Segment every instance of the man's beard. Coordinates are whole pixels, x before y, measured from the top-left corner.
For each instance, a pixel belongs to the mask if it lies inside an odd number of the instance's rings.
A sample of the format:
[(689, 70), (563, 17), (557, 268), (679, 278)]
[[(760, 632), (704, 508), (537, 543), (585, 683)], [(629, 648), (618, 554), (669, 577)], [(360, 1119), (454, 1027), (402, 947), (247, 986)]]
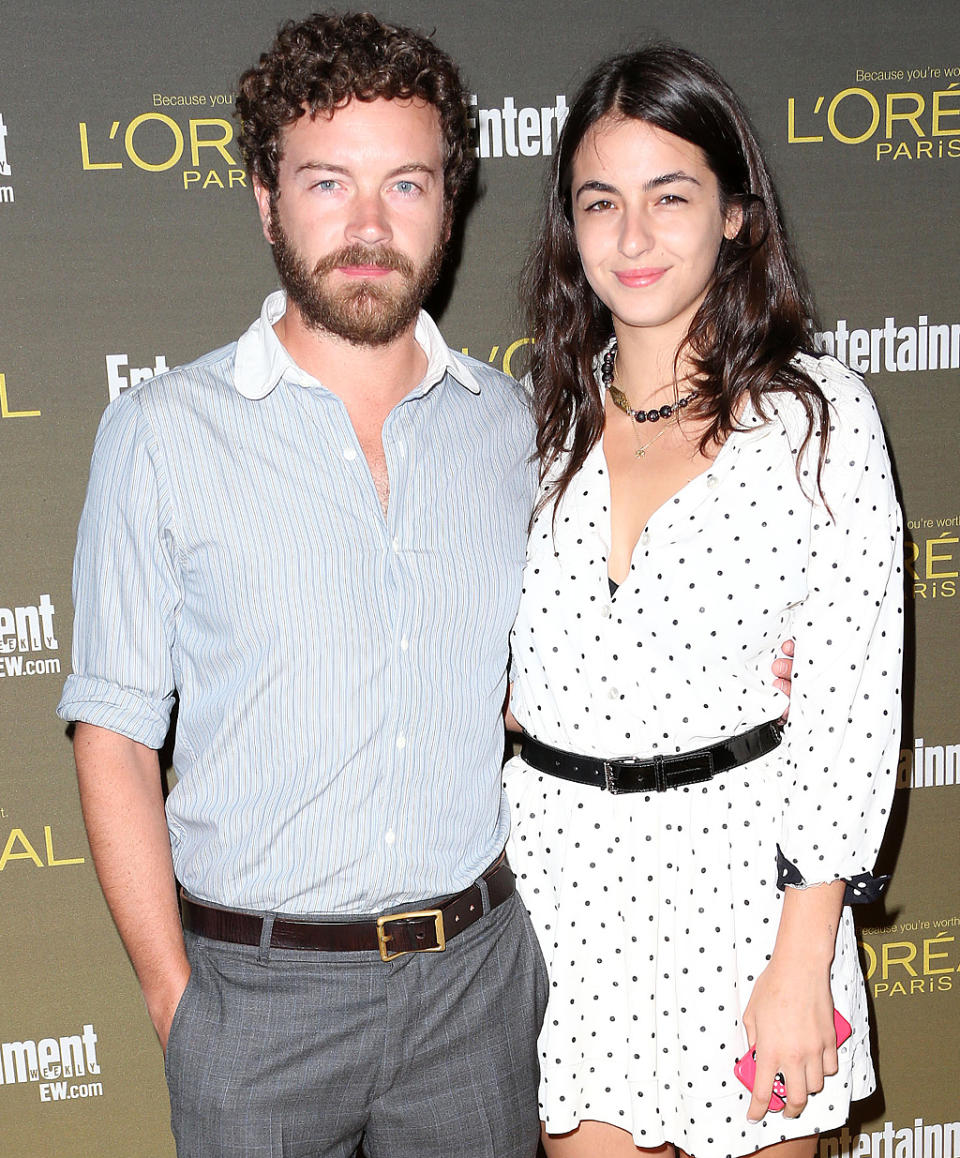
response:
[[(379, 346), (392, 342), (414, 323), (424, 300), (439, 276), (444, 254), (444, 242), (440, 240), (425, 261), (417, 268), (404, 253), (384, 245), (368, 246), (358, 243), (346, 246), (320, 259), (311, 272), (283, 230), (275, 205), (271, 211), (271, 234), (275, 264), (288, 298), (298, 309), (304, 321), (311, 329), (327, 331), (355, 345)], [(402, 280), (398, 286), (380, 285), (380, 279), (361, 280), (334, 290), (326, 281), (336, 268), (365, 265), (396, 271)]]

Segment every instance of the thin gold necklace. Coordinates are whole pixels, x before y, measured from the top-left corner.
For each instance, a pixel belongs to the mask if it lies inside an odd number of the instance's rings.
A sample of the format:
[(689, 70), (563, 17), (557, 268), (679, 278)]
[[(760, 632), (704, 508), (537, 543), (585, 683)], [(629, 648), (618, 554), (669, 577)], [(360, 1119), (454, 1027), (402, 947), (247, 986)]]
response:
[(634, 456), (639, 459), (644, 458), (648, 449), (660, 438), (668, 432), (673, 425), (679, 425), (679, 414), (678, 412), (673, 422), (666, 423), (653, 439), (644, 444), (640, 444), (639, 432), (635, 423), (632, 424), (637, 446)]

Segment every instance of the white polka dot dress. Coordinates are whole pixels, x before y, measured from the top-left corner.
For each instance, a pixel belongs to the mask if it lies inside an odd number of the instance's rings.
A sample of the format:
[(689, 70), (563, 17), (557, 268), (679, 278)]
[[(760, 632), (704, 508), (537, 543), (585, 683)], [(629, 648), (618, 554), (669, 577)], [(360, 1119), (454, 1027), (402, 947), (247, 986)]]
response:
[(802, 408), (790, 394), (771, 395), (769, 424), (750, 410), (710, 467), (653, 515), (634, 552), (629, 576), (611, 597), (605, 566), (609, 547), (609, 482), (601, 446), (594, 448), (553, 519), (552, 506), (541, 511), (532, 527), (520, 610), (513, 636), (513, 711), (528, 734), (553, 747), (600, 757), (646, 756), (691, 751), (780, 716), (787, 700), (773, 688), (770, 667), (784, 638), (796, 638), (793, 696), (783, 744), (771, 754), (701, 785), (649, 795), (614, 795), (536, 772), (517, 757), (505, 769), (505, 785), (514, 810), (509, 853), (551, 971), (551, 995), (541, 1039), (541, 1115), (551, 1133), (569, 1132), (582, 1118), (609, 1122), (628, 1130), (641, 1148), (674, 1142), (699, 1158), (746, 1154), (781, 1140), (840, 1126), (853, 1100), (874, 1089), (864, 990), (850, 909), (844, 909), (832, 972), (833, 1002), (853, 1026), (853, 1036), (840, 1050), (840, 1069), (795, 1120), (769, 1112), (758, 1125), (746, 1122), (749, 1097), (732, 1072), (747, 1045), (740, 1017), (774, 944), (783, 894), (777, 888), (777, 846), (810, 885), (871, 871), (887, 819), (897, 763), (902, 626), (901, 522), (876, 409), (862, 382), (833, 359), (800, 359), (831, 402), (833, 430), (822, 482), (830, 513), (816, 495), (816, 450), (794, 470), (804, 428)]

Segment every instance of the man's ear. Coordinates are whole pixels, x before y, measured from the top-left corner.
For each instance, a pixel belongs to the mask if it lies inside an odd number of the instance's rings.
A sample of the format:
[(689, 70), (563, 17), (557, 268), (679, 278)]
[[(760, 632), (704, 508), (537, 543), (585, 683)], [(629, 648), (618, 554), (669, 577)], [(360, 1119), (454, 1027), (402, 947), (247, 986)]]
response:
[(260, 218), (264, 236), (269, 243), (274, 244), (270, 226), (271, 214), (271, 193), (256, 176), (252, 176), (251, 180)]

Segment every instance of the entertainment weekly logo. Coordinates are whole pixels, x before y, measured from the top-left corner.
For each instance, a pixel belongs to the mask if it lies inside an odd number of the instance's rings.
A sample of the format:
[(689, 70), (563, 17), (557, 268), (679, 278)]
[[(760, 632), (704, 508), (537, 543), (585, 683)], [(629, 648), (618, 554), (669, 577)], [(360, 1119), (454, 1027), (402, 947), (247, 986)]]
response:
[(920, 314), (903, 325), (893, 316), (886, 317), (882, 326), (868, 328), (849, 325), (847, 319), (837, 319), (834, 329), (815, 333), (817, 348), (836, 357), (857, 372), (875, 374), (882, 372), (895, 373), (955, 370), (960, 368), (960, 322), (930, 321), (930, 314)]
[(127, 389), (149, 379), (170, 369), (164, 354), (155, 355), (152, 365), (136, 367), (130, 365), (130, 356), (124, 353), (119, 354), (106, 354), (105, 359), (107, 384), (110, 402)]
[(898, 1128), (893, 1121), (885, 1121), (882, 1130), (853, 1134), (845, 1127), (839, 1133), (821, 1136), (818, 1146), (818, 1158), (960, 1158), (960, 1121), (926, 1124), (922, 1118), (915, 1118), (912, 1126)]
[(915, 739), (913, 749), (901, 749), (897, 775), (897, 787), (914, 789), (955, 786), (960, 785), (960, 743), (950, 744), (932, 744), (919, 737)]
[(36, 1084), (40, 1102), (47, 1103), (101, 1097), (105, 1091), (101, 1080), (95, 1080), (101, 1072), (97, 1054), (98, 1038), (92, 1023), (87, 1023), (77, 1032), (43, 1037), (37, 1040), (30, 1039), (0, 1042), (0, 1087), (10, 1088), (25, 1084)]
[(8, 679), (60, 673), (61, 667), (59, 656), (37, 656), (39, 652), (59, 652), (59, 644), (55, 634), (54, 622), (55, 608), (48, 593), (42, 593), (35, 604), (8, 606), (0, 606), (0, 679)]
[[(12, 169), (8, 159), (7, 142), (8, 129), (4, 121), (2, 113), (0, 113), (0, 179), (12, 177)], [(13, 204), (15, 199), (13, 184), (0, 184), (0, 205)]]
[(469, 96), (469, 114), (468, 121), (475, 143), (475, 153), (481, 159), (550, 156), (568, 114), (567, 100), (564, 94), (556, 94), (552, 105), (524, 106), (518, 107), (515, 96), (504, 96), (499, 106), (479, 107), (477, 93)]

